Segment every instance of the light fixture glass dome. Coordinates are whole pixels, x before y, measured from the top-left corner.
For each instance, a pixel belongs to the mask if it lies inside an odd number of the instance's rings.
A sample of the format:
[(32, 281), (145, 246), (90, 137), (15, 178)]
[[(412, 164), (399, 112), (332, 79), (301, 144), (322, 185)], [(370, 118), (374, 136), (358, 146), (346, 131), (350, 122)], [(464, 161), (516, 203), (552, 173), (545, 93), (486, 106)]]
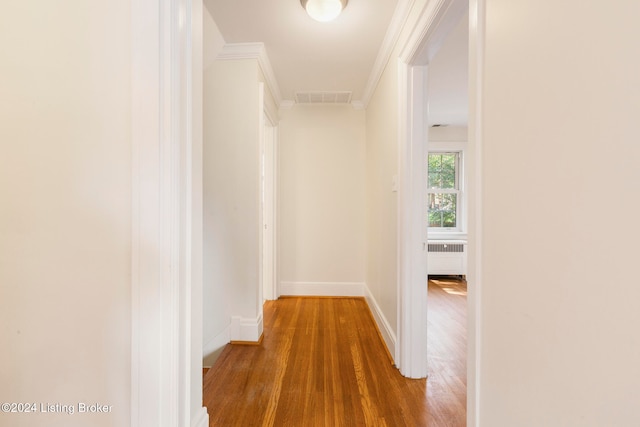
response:
[(347, 0), (301, 0), (301, 4), (305, 9), (310, 17), (319, 22), (327, 22), (337, 18), (345, 6), (346, 6)]

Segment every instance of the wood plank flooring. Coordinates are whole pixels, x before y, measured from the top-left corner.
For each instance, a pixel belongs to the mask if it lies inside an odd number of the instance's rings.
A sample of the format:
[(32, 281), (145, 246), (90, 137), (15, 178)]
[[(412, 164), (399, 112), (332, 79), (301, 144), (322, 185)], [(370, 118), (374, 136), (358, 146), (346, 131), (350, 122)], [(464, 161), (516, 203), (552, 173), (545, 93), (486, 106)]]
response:
[[(264, 340), (260, 346), (228, 345), (204, 378), (204, 403), (208, 409), (211, 426), (464, 426), (466, 415), (466, 296), (448, 292), (446, 284), (429, 282), (429, 381), (403, 378), (390, 361), (365, 301), (357, 298), (284, 298), (266, 303), (264, 310)], [(458, 284), (459, 289), (467, 289)]]
[(428, 365), (429, 377), (427, 381), (427, 397), (434, 420), (433, 426), (466, 426), (466, 371), (467, 367), (466, 352), (467, 321), (466, 310), (466, 282), (447, 278), (429, 280), (428, 301)]

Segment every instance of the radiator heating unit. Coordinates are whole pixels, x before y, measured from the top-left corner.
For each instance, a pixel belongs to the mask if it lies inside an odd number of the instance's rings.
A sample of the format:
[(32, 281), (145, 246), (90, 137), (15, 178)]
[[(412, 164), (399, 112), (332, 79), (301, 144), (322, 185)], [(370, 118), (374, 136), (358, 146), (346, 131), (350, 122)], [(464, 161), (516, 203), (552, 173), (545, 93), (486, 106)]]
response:
[(429, 240), (428, 244), (427, 267), (429, 275), (457, 275), (466, 276), (467, 272), (467, 242), (459, 240)]

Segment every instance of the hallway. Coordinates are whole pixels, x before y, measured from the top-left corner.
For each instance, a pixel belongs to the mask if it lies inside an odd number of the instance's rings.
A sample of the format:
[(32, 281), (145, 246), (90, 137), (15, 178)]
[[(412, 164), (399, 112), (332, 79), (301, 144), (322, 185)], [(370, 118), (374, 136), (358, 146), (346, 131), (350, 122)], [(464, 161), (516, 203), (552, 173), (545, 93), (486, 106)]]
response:
[(430, 380), (413, 380), (402, 377), (393, 365), (380, 339), (365, 301), (358, 298), (284, 298), (266, 303), (264, 308), (265, 332), (261, 346), (228, 345), (216, 363), (204, 377), (204, 403), (210, 415), (210, 426), (241, 426), (254, 425), (273, 426), (327, 425), (344, 426), (464, 426), (466, 417), (466, 283), (438, 280), (429, 284), (429, 358)]

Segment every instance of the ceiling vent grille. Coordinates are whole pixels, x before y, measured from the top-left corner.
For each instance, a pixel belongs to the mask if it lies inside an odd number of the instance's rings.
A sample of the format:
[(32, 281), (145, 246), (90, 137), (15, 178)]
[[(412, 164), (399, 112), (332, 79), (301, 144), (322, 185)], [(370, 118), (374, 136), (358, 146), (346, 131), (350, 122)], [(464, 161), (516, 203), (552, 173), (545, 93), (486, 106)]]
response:
[(348, 104), (351, 102), (352, 92), (348, 91), (310, 91), (306, 92), (296, 92), (296, 103), (303, 104)]

